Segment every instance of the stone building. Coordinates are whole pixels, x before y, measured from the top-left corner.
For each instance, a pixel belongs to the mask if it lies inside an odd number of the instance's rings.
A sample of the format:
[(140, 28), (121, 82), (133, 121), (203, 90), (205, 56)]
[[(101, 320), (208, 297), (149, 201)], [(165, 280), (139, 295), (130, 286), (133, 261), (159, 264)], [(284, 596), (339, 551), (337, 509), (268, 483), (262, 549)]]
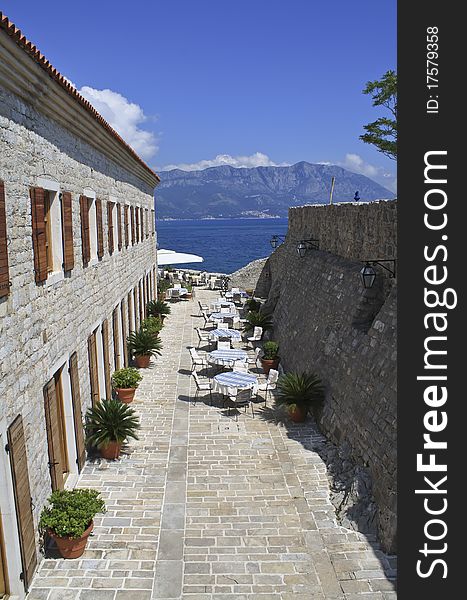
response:
[(88, 406), (111, 393), (110, 378), (113, 370), (127, 364), (126, 335), (140, 324), (147, 302), (156, 296), (156, 247), (153, 191), (160, 179), (109, 125), (5, 16), (0, 13), (0, 586), (0, 598), (7, 594), (23, 598), (39, 561), (38, 517), (51, 490), (73, 486), (85, 460), (82, 416)]

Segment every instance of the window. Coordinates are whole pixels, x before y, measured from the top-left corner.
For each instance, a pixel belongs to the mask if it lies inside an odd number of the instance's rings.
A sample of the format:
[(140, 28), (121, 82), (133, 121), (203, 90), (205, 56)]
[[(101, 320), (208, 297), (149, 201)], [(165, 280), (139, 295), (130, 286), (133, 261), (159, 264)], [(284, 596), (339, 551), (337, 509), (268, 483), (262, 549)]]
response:
[(108, 233), (108, 240), (109, 254), (112, 255), (114, 251), (114, 230), (115, 214), (114, 216), (115, 208), (115, 203), (110, 201), (107, 204), (107, 211)]
[(119, 251), (121, 251), (123, 246), (122, 233), (122, 221), (121, 208), (121, 204), (117, 203), (116, 202), (115, 209), (116, 214), (117, 234), (117, 246)]
[(80, 196), (81, 229), (83, 265), (85, 268), (89, 263), (94, 264), (97, 260), (103, 256), (103, 240), (102, 217), (102, 206), (101, 201), (92, 196), (93, 192)]
[(140, 211), (139, 207), (135, 207), (135, 231), (136, 243), (139, 243), (140, 239)]
[(135, 243), (136, 238), (135, 231), (135, 210), (134, 206), (130, 206), (130, 211), (131, 231), (131, 244), (134, 245)]
[(128, 248), (129, 244), (130, 237), (129, 230), (129, 206), (125, 204), (124, 207), (124, 237), (125, 247)]
[(155, 212), (153, 208), (151, 211), (151, 231), (153, 237), (155, 234)]

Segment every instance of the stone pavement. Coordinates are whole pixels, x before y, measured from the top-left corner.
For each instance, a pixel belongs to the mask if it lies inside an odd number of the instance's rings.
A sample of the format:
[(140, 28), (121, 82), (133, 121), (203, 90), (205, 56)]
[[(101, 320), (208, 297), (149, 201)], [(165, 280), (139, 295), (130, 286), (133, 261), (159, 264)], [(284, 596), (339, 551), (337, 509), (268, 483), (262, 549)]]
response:
[(214, 297), (215, 292), (199, 290), (195, 301), (174, 303), (161, 335), (165, 350), (145, 372), (133, 405), (141, 416), (140, 440), (132, 441), (120, 461), (97, 460), (87, 464), (80, 477), (78, 486), (98, 488), (107, 504), (107, 513), (95, 519), (95, 528), (83, 558), (74, 560), (44, 559), (27, 600), (254, 600), (394, 600), (395, 559), (380, 553), (377, 544), (362, 535), (338, 526), (331, 503), (325, 465), (313, 448), (313, 440), (321, 439), (311, 422), (303, 425), (275, 422), (272, 410), (256, 407), (254, 419), (249, 411), (234, 421), (215, 398), (211, 407), (207, 396), (192, 404), (194, 393), (187, 345), (198, 345), (194, 327), (201, 325), (196, 302)]

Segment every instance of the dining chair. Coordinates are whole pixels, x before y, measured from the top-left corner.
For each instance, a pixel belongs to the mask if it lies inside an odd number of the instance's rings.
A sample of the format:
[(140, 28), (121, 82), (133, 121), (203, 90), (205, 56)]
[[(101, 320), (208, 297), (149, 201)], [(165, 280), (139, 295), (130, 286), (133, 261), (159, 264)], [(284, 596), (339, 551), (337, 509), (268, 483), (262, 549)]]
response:
[[(251, 406), (252, 414), (253, 419), (254, 417), (254, 413), (253, 404), (251, 401), (252, 396), (252, 392), (251, 388), (247, 388), (249, 389), (237, 390), (236, 395), (229, 395), (228, 398), (237, 410), (243, 407), (245, 410), (245, 414), (248, 406)], [(236, 417), (236, 421), (238, 421), (238, 411)], [(230, 414), (230, 407), (229, 405), (229, 416)]]
[[(270, 369), (266, 382), (262, 384), (259, 384), (257, 390), (265, 392), (264, 399), (264, 406), (266, 406), (268, 393), (269, 393), (276, 389), (279, 375), (278, 370)], [(258, 392), (257, 395), (258, 397)]]
[(195, 372), (193, 372), (192, 375), (195, 381), (196, 387), (195, 395), (193, 399), (193, 404), (195, 404), (199, 396), (200, 392), (209, 392), (210, 402), (211, 407), (212, 405), (212, 387), (211, 380), (204, 381), (200, 381), (198, 374)]

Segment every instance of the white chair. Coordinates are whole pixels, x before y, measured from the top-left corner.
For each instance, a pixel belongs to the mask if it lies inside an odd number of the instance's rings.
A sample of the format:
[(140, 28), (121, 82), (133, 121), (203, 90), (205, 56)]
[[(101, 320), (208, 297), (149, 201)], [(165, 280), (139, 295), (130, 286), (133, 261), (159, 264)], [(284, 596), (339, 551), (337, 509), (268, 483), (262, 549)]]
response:
[(248, 366), (246, 362), (242, 360), (234, 360), (232, 370), (236, 372), (239, 372), (248, 373)]
[(278, 370), (270, 369), (266, 382), (258, 385), (258, 391), (265, 391), (264, 400), (264, 406), (266, 406), (267, 400), (267, 396), (271, 391), (276, 389), (279, 375)]
[(231, 349), (231, 345), (230, 340), (228, 337), (226, 340), (220, 339), (217, 340), (217, 349), (220, 350), (229, 350)]
[(253, 364), (258, 368), (259, 368), (259, 364), (260, 358), (262, 354), (262, 348), (259, 346), (255, 348), (255, 354), (253, 358), (248, 358), (247, 360), (249, 364)]
[(199, 366), (203, 367), (207, 367), (207, 363), (205, 357), (200, 356), (197, 351), (194, 347), (190, 347), (189, 350), (192, 362), (192, 369), (191, 367), (192, 372), (195, 371), (196, 367)]
[(181, 299), (180, 298), (180, 292), (178, 288), (174, 288), (171, 292), (170, 298), (172, 301)]
[(177, 283), (173, 285), (174, 289), (181, 289), (181, 287), (182, 287), (180, 283)]
[[(246, 413), (247, 406), (251, 406), (252, 415), (254, 419), (254, 413), (253, 404), (251, 401), (252, 393), (252, 389), (246, 389), (244, 390), (238, 390), (236, 395), (229, 395), (228, 399), (234, 405), (236, 409), (244, 407)], [(238, 422), (238, 412), (236, 415), (236, 419)], [(230, 405), (229, 407), (229, 416), (230, 414)]]
[(209, 392), (210, 402), (212, 406), (212, 390), (211, 381), (209, 380), (201, 382), (196, 372), (193, 372), (192, 374), (195, 381), (196, 387), (195, 395), (193, 400), (193, 404), (195, 404), (199, 396), (200, 392)]
[(220, 308), (220, 312), (221, 314), (230, 313), (230, 306), (228, 305), (221, 305)]
[(201, 303), (201, 301), (198, 301), (199, 306), (200, 310), (200, 315), (198, 316), (203, 316), (203, 312), (208, 312), (209, 310), (209, 306), (206, 304)]
[(205, 344), (210, 344), (209, 334), (201, 331), (199, 327), (194, 328), (196, 329), (198, 337), (198, 348), (200, 347), (202, 343)]
[(255, 342), (257, 342), (261, 340), (263, 332), (263, 328), (255, 326), (254, 329), (253, 336), (247, 337), (247, 342), (251, 343), (254, 348), (255, 346)]

